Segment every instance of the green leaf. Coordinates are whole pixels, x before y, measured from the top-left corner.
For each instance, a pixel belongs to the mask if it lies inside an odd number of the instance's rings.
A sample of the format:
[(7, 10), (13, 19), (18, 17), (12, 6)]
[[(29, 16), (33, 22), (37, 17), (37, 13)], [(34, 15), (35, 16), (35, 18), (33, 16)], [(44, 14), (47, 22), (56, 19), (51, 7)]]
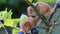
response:
[(9, 0), (9, 5), (17, 7), (19, 6), (19, 0)]
[(27, 1), (32, 2), (34, 0), (29, 0)]
[(19, 22), (20, 24), (20, 19), (19, 18), (17, 19), (13, 19), (14, 23), (15, 28)]
[(2, 26), (2, 24), (0, 24), (0, 29)]
[(4, 21), (4, 25), (7, 26), (13, 27), (14, 25), (14, 21), (11, 19), (5, 19)]
[(4, 18), (8, 19), (11, 19), (12, 11), (10, 9), (10, 11), (6, 13), (6, 17)]
[(6, 11), (1, 11), (0, 14), (0, 18), (5, 19), (11, 19), (12, 12), (11, 9), (8, 13), (7, 11), (7, 7), (5, 10)]
[(13, 29), (12, 32), (12, 34), (18, 34), (19, 29), (18, 31), (18, 29)]
[(19, 22), (20, 24), (20, 19), (4, 19), (4, 25), (7, 26), (14, 27), (15, 26), (16, 27)]
[(7, 2), (7, 0), (0, 0), (0, 4), (6, 4)]
[(1, 11), (0, 14), (0, 18), (4, 19), (7, 12), (5, 11)]
[(33, 1), (40, 2), (44, 2), (51, 3), (55, 3), (57, 1), (55, 0), (50, 1), (52, 0), (35, 0)]

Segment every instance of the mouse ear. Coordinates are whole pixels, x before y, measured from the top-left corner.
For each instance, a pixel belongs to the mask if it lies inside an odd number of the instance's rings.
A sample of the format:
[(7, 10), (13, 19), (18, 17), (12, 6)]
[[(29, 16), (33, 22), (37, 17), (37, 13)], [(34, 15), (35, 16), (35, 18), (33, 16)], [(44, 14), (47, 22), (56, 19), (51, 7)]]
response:
[(51, 15), (54, 11), (53, 9), (52, 9), (50, 9), (48, 13), (45, 14)]
[(49, 7), (48, 6), (47, 10), (44, 15), (51, 15), (54, 11)]
[(28, 16), (30, 16), (31, 12), (32, 14), (33, 9), (30, 5), (27, 9)]
[(25, 32), (27, 32), (32, 29), (32, 25), (28, 22), (26, 22), (28, 21), (24, 22), (22, 26), (22, 30)]

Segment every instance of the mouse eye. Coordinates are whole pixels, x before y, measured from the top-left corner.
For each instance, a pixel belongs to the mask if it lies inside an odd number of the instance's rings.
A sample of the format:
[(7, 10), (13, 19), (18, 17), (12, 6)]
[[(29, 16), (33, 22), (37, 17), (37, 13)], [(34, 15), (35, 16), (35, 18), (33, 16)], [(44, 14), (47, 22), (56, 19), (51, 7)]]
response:
[(30, 16), (34, 18), (37, 16)]

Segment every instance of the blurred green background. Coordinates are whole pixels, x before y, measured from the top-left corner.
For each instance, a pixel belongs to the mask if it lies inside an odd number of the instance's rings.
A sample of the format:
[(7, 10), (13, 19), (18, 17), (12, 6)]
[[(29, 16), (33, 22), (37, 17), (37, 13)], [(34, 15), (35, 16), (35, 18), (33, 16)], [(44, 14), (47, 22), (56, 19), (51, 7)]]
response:
[[(26, 11), (26, 9), (28, 6), (24, 0), (0, 0), (0, 10), (4, 10), (7, 6), (10, 10), (11, 8), (13, 13), (12, 16), (12, 18), (19, 18), (20, 17), (22, 13), (27, 14)], [(49, 3), (52, 5), (53, 5), (56, 0), (34, 0), (31, 2), (40, 2), (41, 1)], [(32, 0), (30, 0), (30, 1), (31, 1)]]
[[(27, 8), (29, 5), (26, 4), (26, 2), (24, 0), (0, 0), (0, 15), (2, 12), (3, 16), (2, 17), (4, 18), (4, 24), (8, 32), (9, 32), (9, 34), (12, 34), (13, 33), (13, 34), (17, 34), (18, 30), (15, 29), (12, 26), (16, 26), (16, 27), (19, 27), (19, 23), (20, 23), (20, 16), (21, 16), (21, 14), (26, 14), (27, 15)], [(56, 0), (33, 0), (32, 2), (45, 2), (49, 4), (51, 8), (53, 8), (55, 4)], [(53, 32), (51, 34), (60, 34), (60, 25), (59, 26), (55, 26), (55, 28), (53, 29)], [(58, 8), (57, 11), (54, 16), (53, 19), (51, 20), (51, 24), (53, 24), (53, 22), (57, 17), (60, 10)], [(46, 34), (46, 31), (44, 29), (39, 28), (39, 34)], [(5, 32), (4, 29), (2, 27), (0, 28), (0, 34), (5, 34)], [(44, 26), (44, 24), (42, 22), (40, 26)], [(58, 22), (60, 22), (60, 18), (58, 19)], [(5, 10), (7, 6), (7, 10)], [(46, 18), (48, 18), (47, 16)], [(7, 26), (6, 24), (8, 24)], [(31, 1), (31, 0), (28, 0)], [(11, 12), (10, 9), (11, 9)], [(1, 18), (1, 15), (0, 18)], [(10, 23), (12, 23), (10, 24)], [(6, 17), (5, 17), (6, 16)], [(1, 26), (1, 25), (0, 25)], [(17, 28), (18, 29), (18, 28)], [(13, 32), (12, 32), (13, 31)]]

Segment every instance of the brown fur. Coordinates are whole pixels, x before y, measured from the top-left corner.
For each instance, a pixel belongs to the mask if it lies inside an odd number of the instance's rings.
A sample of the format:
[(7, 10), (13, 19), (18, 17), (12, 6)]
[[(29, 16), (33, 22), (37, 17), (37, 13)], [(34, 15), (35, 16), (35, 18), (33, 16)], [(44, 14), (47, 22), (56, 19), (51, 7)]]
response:
[[(39, 19), (35, 12), (34, 13), (35, 10), (30, 6), (27, 8), (28, 16), (35, 15), (37, 17), (35, 18), (30, 17), (25, 21), (24, 22), (22, 25), (22, 29), (24, 33), (25, 34), (27, 33), (25, 32), (27, 32), (33, 28), (37, 26), (36, 25)], [(43, 2), (39, 2), (35, 3), (32, 4), (36, 6), (38, 4), (37, 11), (38, 9), (39, 13), (44, 14), (42, 15), (52, 14), (52, 11), (48, 4)]]
[[(53, 11), (47, 3), (43, 2), (37, 2), (37, 3), (33, 3), (34, 7), (35, 6), (38, 4), (37, 9), (39, 12), (40, 13), (43, 15), (52, 14)], [(35, 10), (34, 11), (33, 7), (29, 6), (27, 9), (28, 15), (31, 15)]]
[(24, 22), (22, 25), (22, 29), (25, 34), (27, 34), (25, 33), (29, 31), (36, 26), (37, 22), (37, 20), (31, 17), (30, 17), (25, 21)]

